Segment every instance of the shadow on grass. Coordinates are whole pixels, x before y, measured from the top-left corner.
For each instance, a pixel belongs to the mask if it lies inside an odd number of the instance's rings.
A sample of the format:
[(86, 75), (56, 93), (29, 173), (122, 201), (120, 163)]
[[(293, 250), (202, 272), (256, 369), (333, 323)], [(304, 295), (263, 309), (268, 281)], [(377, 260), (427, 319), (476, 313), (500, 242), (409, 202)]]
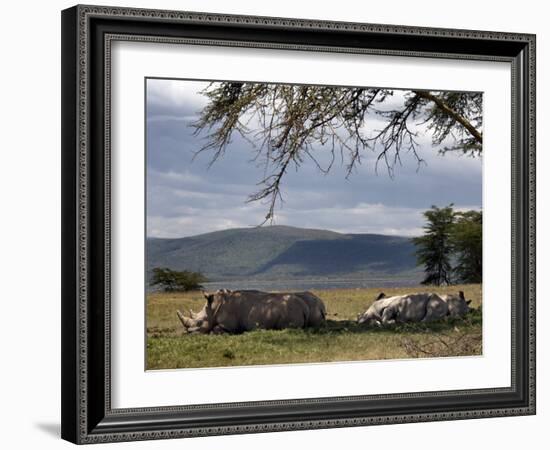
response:
[[(463, 318), (446, 318), (442, 320), (431, 322), (415, 322), (401, 323), (379, 326), (375, 325), (359, 324), (353, 320), (337, 320), (327, 319), (322, 326), (315, 328), (295, 329), (289, 328), (282, 330), (268, 330), (277, 333), (319, 335), (355, 334), (364, 333), (382, 333), (399, 334), (422, 333), (428, 332), (437, 333), (443, 333), (458, 328), (481, 326), (482, 320), (482, 315), (481, 310), (473, 310), (468, 315)], [(148, 336), (152, 338), (172, 337), (205, 335), (199, 333), (187, 334), (172, 328), (164, 328), (152, 327), (147, 329)], [(231, 333), (231, 335), (240, 335), (254, 333), (262, 333), (267, 330), (257, 330), (253, 331), (237, 333)]]
[(413, 322), (379, 326), (372, 325), (360, 324), (352, 320), (327, 320), (325, 324), (318, 328), (311, 328), (303, 331), (313, 334), (359, 333), (385, 333), (390, 332), (394, 334), (422, 332), (443, 332), (452, 330), (457, 327), (463, 327), (480, 326), (482, 321), (482, 314), (480, 310), (473, 310), (468, 315), (463, 318), (447, 318), (442, 320), (431, 322)]

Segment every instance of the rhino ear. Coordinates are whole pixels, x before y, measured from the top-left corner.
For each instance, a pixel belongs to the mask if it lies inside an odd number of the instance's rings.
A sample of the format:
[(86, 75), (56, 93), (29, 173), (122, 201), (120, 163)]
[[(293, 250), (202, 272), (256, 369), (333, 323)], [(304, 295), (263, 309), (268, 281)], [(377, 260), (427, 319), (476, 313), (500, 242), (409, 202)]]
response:
[(379, 300), (386, 297), (385, 293), (381, 292), (377, 297), (376, 300)]
[(211, 296), (212, 295), (208, 294), (209, 293), (203, 290), (201, 290), (202, 293), (205, 298), (206, 299), (208, 300)]
[(463, 291), (459, 291), (459, 297), (463, 300), (465, 300), (464, 292)]
[(473, 300), (467, 300), (466, 303), (468, 305), (470, 305), (472, 301)]

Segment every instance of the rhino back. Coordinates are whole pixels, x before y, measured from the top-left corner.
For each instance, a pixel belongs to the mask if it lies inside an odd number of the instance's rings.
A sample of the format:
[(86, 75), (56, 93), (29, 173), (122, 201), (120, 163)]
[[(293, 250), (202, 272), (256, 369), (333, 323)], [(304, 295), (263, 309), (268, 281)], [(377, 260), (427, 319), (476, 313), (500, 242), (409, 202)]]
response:
[(426, 307), (426, 314), (423, 320), (426, 322), (435, 320), (439, 320), (447, 316), (449, 311), (447, 303), (437, 294), (430, 294)]
[(397, 312), (396, 319), (401, 322), (405, 322), (412, 321), (417, 322), (422, 320), (426, 315), (428, 301), (430, 297), (429, 294), (425, 294), (411, 294), (403, 296), (395, 301), (395, 305), (394, 306)]
[(290, 327), (304, 327), (308, 319), (308, 308), (304, 301), (295, 295), (289, 294), (270, 294), (249, 292), (231, 296), (234, 298), (229, 298), (223, 316), (232, 315), (232, 318), (228, 318), (230, 322), (238, 323), (238, 331), (250, 331), (258, 328), (265, 329), (280, 329)]
[[(273, 293), (255, 290), (240, 290), (238, 291), (234, 291), (235, 294), (256, 299), (265, 298), (275, 299), (276, 301), (283, 300), (285, 296), (295, 296), (301, 299), (305, 305), (307, 319), (305, 325), (315, 327), (320, 326), (326, 319), (326, 307), (323, 301), (317, 296), (309, 291), (297, 292), (281, 292)], [(295, 311), (287, 311), (289, 312), (279, 314), (281, 317), (286, 315), (293, 320), (298, 313)], [(301, 310), (305, 306), (299, 303), (296, 305), (291, 305), (291, 309), (295, 309), (297, 308)], [(296, 301), (292, 300), (291, 303)]]

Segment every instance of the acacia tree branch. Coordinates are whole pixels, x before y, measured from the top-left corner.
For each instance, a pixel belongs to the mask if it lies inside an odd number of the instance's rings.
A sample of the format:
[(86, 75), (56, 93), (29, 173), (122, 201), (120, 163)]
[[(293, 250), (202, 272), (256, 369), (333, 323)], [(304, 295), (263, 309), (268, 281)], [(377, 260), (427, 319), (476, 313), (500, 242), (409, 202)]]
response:
[[(401, 149), (409, 151), (416, 159), (419, 168), (424, 161), (417, 151), (417, 129), (409, 127), (420, 117), (433, 130), (432, 143), (439, 146), (449, 135), (464, 152), (471, 150), (481, 152), (482, 134), (476, 128), (481, 126), (481, 97), (474, 93), (442, 93), (422, 91), (409, 91), (404, 94), (404, 105), (388, 111), (378, 110), (375, 104), (380, 104), (393, 95), (394, 90), (371, 88), (329, 87), (220, 82), (212, 84), (202, 92), (210, 100), (193, 126), (196, 134), (208, 131), (206, 144), (195, 154), (208, 150), (213, 152), (210, 165), (222, 157), (235, 132), (254, 147), (254, 161), (264, 162), (264, 177), (259, 184), (262, 188), (249, 196), (248, 201), (268, 200), (269, 206), (266, 220), (273, 220), (277, 197), (282, 201), (280, 186), (290, 165), (300, 166), (306, 157), (311, 158), (322, 173), (328, 173), (333, 164), (335, 151), (339, 151), (349, 177), (365, 150), (379, 151), (375, 166), (376, 170), (380, 161), (384, 161), (392, 178), (395, 165), (401, 164)], [(327, 151), (332, 155), (328, 166), (323, 168), (313, 154)], [(384, 119), (382, 129), (375, 130), (366, 127), (376, 115)]]
[(457, 122), (461, 124), (472, 136), (479, 144), (482, 144), (483, 136), (482, 138), (482, 133), (477, 130), (468, 120), (451, 108), (447, 103), (440, 98), (434, 95), (427, 91), (414, 91), (417, 95), (428, 100), (433, 102), (444, 112), (451, 117)]

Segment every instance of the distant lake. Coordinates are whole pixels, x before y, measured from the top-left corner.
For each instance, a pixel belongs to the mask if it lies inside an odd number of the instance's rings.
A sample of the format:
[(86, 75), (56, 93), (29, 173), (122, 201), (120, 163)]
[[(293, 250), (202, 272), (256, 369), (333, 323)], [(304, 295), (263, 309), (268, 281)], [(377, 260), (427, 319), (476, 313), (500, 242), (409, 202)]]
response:
[[(202, 283), (205, 291), (214, 291), (220, 289), (240, 290), (251, 289), (265, 291), (296, 291), (313, 290), (344, 289), (401, 287), (418, 286), (421, 280), (421, 275), (418, 276), (402, 277), (397, 276), (360, 278), (348, 279), (343, 278), (333, 279), (302, 279), (280, 280), (256, 280), (252, 279), (244, 280), (219, 281)], [(154, 292), (160, 290), (155, 286), (147, 286), (147, 292)]]
[(420, 283), (421, 278), (417, 277), (404, 278), (398, 277), (379, 277), (375, 278), (347, 279), (314, 279), (268, 280), (250, 280), (228, 281), (212, 282), (204, 283), (205, 290), (210, 291), (224, 288), (232, 290), (249, 289), (253, 289), (265, 291), (297, 291), (308, 290), (345, 289), (385, 287), (398, 287), (415, 286)]

